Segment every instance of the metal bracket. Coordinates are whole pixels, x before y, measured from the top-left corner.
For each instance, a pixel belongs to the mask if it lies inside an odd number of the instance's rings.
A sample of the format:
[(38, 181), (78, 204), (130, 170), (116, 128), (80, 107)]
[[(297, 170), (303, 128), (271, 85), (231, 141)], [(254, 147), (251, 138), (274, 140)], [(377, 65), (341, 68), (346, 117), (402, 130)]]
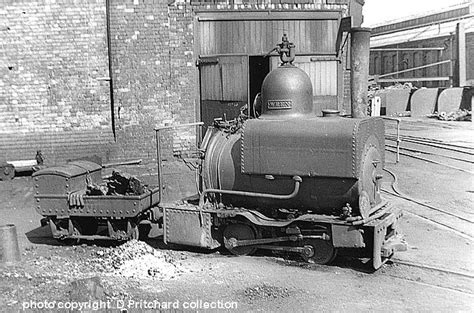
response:
[(397, 124), (396, 150), (397, 151), (396, 158), (396, 163), (400, 162), (399, 161), (400, 155), (400, 146), (401, 142), (400, 133), (400, 127), (401, 119), (399, 118), (388, 117), (384, 116), (383, 119), (388, 120), (395, 121)]
[(200, 58), (196, 60), (196, 66), (207, 65), (211, 65), (220, 63), (219, 62), (219, 58), (215, 57), (210, 57), (206, 58)]

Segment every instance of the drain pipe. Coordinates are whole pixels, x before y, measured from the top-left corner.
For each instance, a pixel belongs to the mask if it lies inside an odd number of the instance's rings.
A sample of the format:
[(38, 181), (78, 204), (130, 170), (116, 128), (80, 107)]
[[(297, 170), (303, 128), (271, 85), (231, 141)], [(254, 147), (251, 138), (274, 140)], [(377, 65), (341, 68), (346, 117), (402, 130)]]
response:
[(108, 79), (109, 83), (109, 88), (111, 112), (111, 121), (112, 131), (114, 136), (114, 140), (116, 140), (115, 116), (114, 92), (113, 77), (112, 55), (111, 48), (111, 38), (110, 31), (111, 33), (110, 20), (110, 0), (106, 0), (106, 31), (107, 43), (108, 63), (109, 75)]

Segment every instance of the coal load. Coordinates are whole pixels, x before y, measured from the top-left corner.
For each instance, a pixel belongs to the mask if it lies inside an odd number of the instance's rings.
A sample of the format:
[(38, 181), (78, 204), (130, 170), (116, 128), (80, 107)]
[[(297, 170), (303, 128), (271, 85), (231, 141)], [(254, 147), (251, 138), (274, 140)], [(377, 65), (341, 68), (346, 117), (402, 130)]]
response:
[(106, 179), (108, 180), (104, 183), (99, 185), (95, 184), (88, 184), (86, 195), (141, 195), (149, 191), (148, 190), (147, 186), (143, 184), (140, 180), (133, 176), (125, 173), (121, 173), (114, 170), (111, 176)]

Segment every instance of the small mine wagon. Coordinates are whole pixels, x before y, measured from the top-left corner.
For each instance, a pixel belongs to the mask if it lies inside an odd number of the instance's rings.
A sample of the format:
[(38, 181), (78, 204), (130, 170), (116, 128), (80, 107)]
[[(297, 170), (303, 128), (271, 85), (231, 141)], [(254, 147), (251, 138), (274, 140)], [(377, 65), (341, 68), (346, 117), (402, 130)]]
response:
[(47, 168), (33, 174), (35, 189), (36, 210), (40, 215), (44, 216), (50, 226), (54, 238), (61, 239), (104, 239), (125, 240), (139, 237), (138, 225), (143, 218), (146, 210), (154, 206), (159, 202), (158, 189), (148, 190), (138, 195), (127, 195), (117, 194), (95, 195), (89, 193), (89, 187), (104, 184), (102, 177), (102, 166), (89, 161), (75, 161), (64, 165)]

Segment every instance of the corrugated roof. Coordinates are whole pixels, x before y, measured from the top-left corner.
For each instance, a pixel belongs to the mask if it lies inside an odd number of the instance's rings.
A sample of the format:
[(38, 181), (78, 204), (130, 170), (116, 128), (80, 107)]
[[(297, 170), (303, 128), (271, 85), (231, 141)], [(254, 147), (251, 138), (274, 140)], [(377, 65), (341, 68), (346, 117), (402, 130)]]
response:
[(460, 3), (442, 8), (434, 10), (429, 10), (423, 13), (414, 14), (391, 20), (369, 26), (373, 29), (380, 28), (391, 25), (398, 24), (409, 21), (415, 21), (426, 17), (439, 15), (451, 11), (458, 10), (464, 8), (472, 6), (472, 0), (460, 1)]
[(474, 32), (474, 16), (469, 16), (467, 18), (440, 23), (404, 30), (383, 35), (378, 35), (370, 38), (370, 47), (373, 48), (421, 40), (447, 36), (451, 35), (455, 32), (457, 23), (463, 20), (466, 33)]

